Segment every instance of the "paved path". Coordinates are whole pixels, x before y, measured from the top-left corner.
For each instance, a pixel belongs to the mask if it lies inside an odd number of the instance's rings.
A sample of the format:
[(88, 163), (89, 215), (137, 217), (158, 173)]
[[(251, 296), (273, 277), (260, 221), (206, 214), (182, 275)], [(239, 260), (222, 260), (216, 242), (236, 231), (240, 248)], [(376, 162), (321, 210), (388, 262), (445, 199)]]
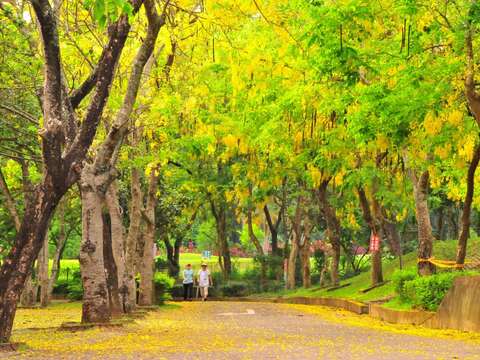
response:
[[(30, 349), (17, 357), (36, 359), (169, 359), (177, 360), (196, 359), (296, 359), (300, 360), (317, 359), (377, 359), (381, 360), (426, 359), (480, 359), (480, 336), (474, 335), (472, 341), (449, 339), (444, 337), (459, 335), (455, 333), (425, 330), (431, 337), (413, 335), (413, 331), (422, 332), (409, 327), (387, 327), (390, 331), (382, 330), (382, 325), (365, 316), (359, 316), (324, 308), (309, 308), (305, 306), (261, 303), (213, 302), (194, 302), (174, 305), (169, 309), (151, 313), (147, 318), (125, 328), (73, 333), (45, 332), (32, 332), (28, 337), (45, 336), (45, 341), (52, 343), (42, 348), (42, 342), (32, 343), (27, 342)], [(21, 332), (17, 336), (21, 341), (23, 336)]]

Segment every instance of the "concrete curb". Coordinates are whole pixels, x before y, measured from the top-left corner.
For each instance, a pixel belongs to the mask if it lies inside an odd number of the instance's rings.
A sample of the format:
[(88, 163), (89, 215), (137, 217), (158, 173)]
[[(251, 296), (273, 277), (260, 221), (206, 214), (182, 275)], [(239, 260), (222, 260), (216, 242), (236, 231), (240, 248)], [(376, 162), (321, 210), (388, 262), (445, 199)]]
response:
[(434, 312), (411, 310), (406, 311), (390, 309), (377, 304), (369, 304), (369, 315), (374, 318), (391, 323), (401, 324), (422, 325), (426, 324), (427, 321), (434, 317), (436, 313)]

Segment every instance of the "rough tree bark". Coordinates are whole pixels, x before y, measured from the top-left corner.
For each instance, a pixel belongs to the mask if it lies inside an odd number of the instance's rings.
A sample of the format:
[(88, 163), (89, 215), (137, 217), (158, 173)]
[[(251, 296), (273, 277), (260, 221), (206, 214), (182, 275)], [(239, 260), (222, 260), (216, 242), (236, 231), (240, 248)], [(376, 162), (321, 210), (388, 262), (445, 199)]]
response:
[[(15, 240), (15, 245), (4, 262), (0, 271), (0, 342), (7, 342), (10, 337), (17, 303), (27, 277), (31, 270), (32, 265), (40, 250), (49, 224), (56, 207), (64, 194), (78, 179), (81, 165), (93, 140), (108, 96), (115, 69), (130, 28), (127, 16), (121, 16), (118, 21), (109, 27), (109, 40), (96, 69), (96, 79), (79, 97), (79, 103), (94, 87), (95, 89), (83, 120), (77, 129), (76, 116), (69, 98), (62, 95), (62, 80), (59, 39), (56, 21), (52, 8), (47, 0), (31, 0), (42, 33), (45, 76), (43, 93), (44, 117), (43, 128), (38, 132), (42, 139), (43, 177), (39, 185), (35, 187), (23, 217), (20, 228)], [(134, 11), (138, 10), (139, 4), (134, 4)], [(65, 150), (62, 155), (62, 146), (66, 142)]]
[(152, 305), (154, 301), (154, 288), (153, 284), (154, 266), (154, 255), (155, 233), (155, 209), (157, 202), (158, 174), (158, 169), (152, 169), (149, 177), (149, 181), (146, 205), (144, 215), (146, 226), (144, 233), (144, 242), (142, 262), (140, 266), (140, 271), (141, 277), (139, 303), (141, 305)]
[(477, 145), (474, 151), (473, 157), (470, 163), (467, 176), (467, 192), (465, 198), (463, 210), (461, 218), (461, 229), (458, 240), (456, 262), (458, 269), (463, 269), (463, 265), (465, 261), (467, 249), (467, 243), (469, 236), (470, 231), (471, 213), (471, 209), (473, 200), (475, 180), (475, 173), (479, 163), (480, 159), (480, 145)]
[(96, 323), (107, 322), (110, 320), (111, 312), (108, 297), (108, 288), (105, 274), (103, 236), (102, 205), (102, 199), (96, 190), (95, 177), (91, 171), (84, 171), (92, 165), (86, 165), (83, 172), (80, 182), (82, 206), (82, 239), (79, 258), (82, 277), (82, 281), (84, 290), (82, 308), (82, 322), (87, 323)]
[[(372, 233), (379, 237), (381, 242), (384, 237), (384, 233), (382, 228), (378, 219), (374, 218), (370, 209), (370, 205), (364, 190), (361, 186), (358, 189), (359, 200), (363, 215), (364, 219)], [(381, 251), (381, 244), (378, 251), (373, 251), (369, 250), (371, 253), (371, 260), (372, 264), (371, 275), (371, 282), (372, 286), (376, 285), (383, 282), (382, 264)]]
[(341, 246), (341, 230), (340, 223), (336, 215), (335, 210), (330, 204), (328, 198), (328, 184), (331, 179), (325, 179), (321, 184), (317, 192), (318, 197), (321, 209), (327, 225), (327, 232), (332, 248), (332, 258), (331, 273), (332, 285), (339, 285), (339, 273), (338, 275)]
[[(148, 0), (144, 3), (148, 22), (147, 34), (144, 41), (138, 50), (131, 68), (131, 72), (122, 105), (105, 139), (97, 150), (96, 155), (91, 165), (85, 166), (82, 174), (84, 190), (90, 192), (95, 192), (95, 196), (100, 202), (100, 208), (105, 201), (108, 189), (115, 177), (114, 168), (119, 149), (127, 130), (127, 125), (135, 103), (140, 86), (144, 68), (153, 52), (160, 28), (165, 23), (165, 13), (158, 17), (153, 0)], [(123, 310), (130, 311), (136, 306), (136, 292), (134, 264), (135, 258), (135, 248), (139, 235), (139, 226), (141, 219), (141, 211), (138, 207), (143, 199), (132, 196), (132, 206), (130, 230), (127, 240), (124, 277), (121, 282), (122, 289), (127, 291), (124, 297)], [(101, 319), (95, 314), (103, 311), (104, 303), (110, 304), (108, 297), (109, 292), (100, 291), (96, 289), (85, 289), (91, 285), (101, 288), (106, 281), (100, 281), (99, 276), (105, 276), (105, 272), (92, 274), (89, 270), (96, 271), (95, 266), (91, 266), (86, 260), (96, 256), (94, 263), (105, 268), (103, 251), (98, 250), (89, 256), (84, 256), (86, 269), (82, 269), (82, 278), (87, 280), (84, 284), (85, 293), (101, 295), (106, 297), (101, 301), (96, 301), (89, 304), (84, 304), (84, 311), (91, 311), (92, 315), (84, 315), (85, 319), (94, 318), (98, 321), (109, 321), (106, 317)], [(103, 242), (103, 233), (99, 233), (95, 230), (87, 239), (98, 248)], [(135, 192), (140, 190), (140, 183), (138, 171), (136, 168), (132, 173), (132, 194), (140, 195)], [(114, 279), (116, 274), (111, 274), (111, 285), (112, 305), (117, 306), (119, 289), (112, 288), (116, 285)], [(90, 221), (99, 223), (94, 225), (85, 228), (93, 231), (103, 223), (101, 216)], [(113, 253), (108, 258), (115, 259), (113, 245), (106, 248)], [(112, 273), (117, 270), (112, 266), (107, 266)], [(88, 278), (98, 278), (94, 284)], [(81, 248), (90, 251), (89, 247)], [(88, 221), (88, 217), (83, 220)], [(99, 308), (95, 309), (96, 304)]]

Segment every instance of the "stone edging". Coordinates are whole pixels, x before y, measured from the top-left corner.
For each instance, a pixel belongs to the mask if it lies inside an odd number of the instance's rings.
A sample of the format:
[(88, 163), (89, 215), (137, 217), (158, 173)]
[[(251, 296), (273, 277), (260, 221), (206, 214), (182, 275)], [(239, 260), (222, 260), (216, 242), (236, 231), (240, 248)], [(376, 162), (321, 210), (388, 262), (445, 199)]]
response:
[(392, 323), (400, 324), (423, 325), (428, 325), (427, 321), (434, 317), (437, 313), (433, 312), (413, 310), (396, 310), (387, 308), (382, 306), (378, 304), (369, 304), (369, 315), (373, 318)]

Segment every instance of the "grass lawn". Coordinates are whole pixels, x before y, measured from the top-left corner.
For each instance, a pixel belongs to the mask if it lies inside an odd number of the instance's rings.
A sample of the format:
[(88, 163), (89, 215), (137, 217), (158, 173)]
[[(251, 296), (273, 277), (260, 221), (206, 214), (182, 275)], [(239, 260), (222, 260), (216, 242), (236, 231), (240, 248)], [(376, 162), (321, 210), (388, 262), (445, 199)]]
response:
[[(182, 268), (188, 263), (192, 264), (192, 265), (195, 270), (200, 269), (201, 262), (206, 262), (212, 272), (221, 271), (218, 262), (218, 256), (213, 256), (207, 260), (203, 260), (201, 254), (191, 253), (181, 253), (180, 256), (180, 264)], [(74, 271), (79, 269), (79, 263), (77, 259), (61, 259), (61, 270), (59, 275), (59, 279), (63, 279), (66, 276), (68, 268), (69, 275)], [(232, 258), (232, 262), (234, 266), (241, 272), (252, 267), (253, 265), (253, 258)], [(52, 265), (52, 261), (50, 259), (50, 269)]]
[[(320, 289), (314, 285), (309, 289), (300, 288), (295, 290), (283, 291), (276, 293), (269, 293), (256, 295), (260, 297), (273, 297), (277, 296), (290, 297), (331, 297), (351, 299), (366, 302), (384, 299), (395, 296), (394, 286), (391, 281), (383, 285), (365, 293), (360, 291), (367, 288), (371, 285), (370, 272), (366, 271), (354, 277), (341, 281), (341, 284), (351, 283), (350, 285), (333, 291), (327, 291), (327, 289)], [(457, 243), (455, 239), (451, 241), (436, 241), (434, 244), (434, 254), (437, 259), (448, 260), (454, 260), (455, 258)], [(383, 275), (385, 281), (391, 280), (393, 272), (399, 268), (399, 262), (397, 258), (393, 260), (383, 260)], [(417, 254), (412, 252), (403, 256), (403, 269), (408, 268), (415, 267), (417, 262)], [(467, 254), (477, 253), (480, 246), (480, 238), (470, 239)], [(407, 310), (411, 307), (407, 304), (400, 304), (396, 298), (384, 305), (391, 308)]]
[[(203, 259), (201, 254), (193, 253), (182, 253), (180, 256), (180, 264), (182, 268), (187, 264), (191, 264), (194, 269), (199, 269), (202, 262), (207, 263), (211, 271), (220, 271), (218, 260), (218, 256), (213, 256), (209, 259)], [(239, 271), (243, 271), (253, 266), (253, 258), (232, 258), (232, 263)]]

